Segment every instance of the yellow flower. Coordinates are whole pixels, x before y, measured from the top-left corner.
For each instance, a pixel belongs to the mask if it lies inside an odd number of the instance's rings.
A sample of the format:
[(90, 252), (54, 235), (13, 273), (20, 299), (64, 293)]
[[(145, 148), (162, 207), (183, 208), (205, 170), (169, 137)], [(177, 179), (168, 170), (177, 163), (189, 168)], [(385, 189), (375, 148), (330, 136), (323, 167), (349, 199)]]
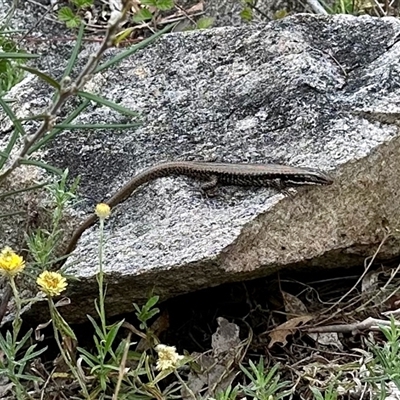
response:
[(158, 344), (155, 348), (158, 354), (159, 359), (158, 359), (156, 367), (159, 370), (175, 369), (178, 367), (179, 363), (184, 357), (176, 352), (176, 348), (173, 346), (167, 346), (162, 344)]
[(2, 274), (12, 277), (14, 276), (23, 270), (25, 266), (25, 263), (22, 257), (18, 255), (9, 247), (5, 247), (0, 254), (0, 270)]
[(51, 297), (56, 296), (66, 289), (67, 285), (66, 279), (59, 273), (57, 272), (43, 271), (38, 277), (36, 282), (40, 286), (40, 290)]
[(95, 212), (98, 217), (103, 220), (109, 217), (111, 211), (109, 205), (108, 205), (104, 203), (98, 203), (96, 207)]

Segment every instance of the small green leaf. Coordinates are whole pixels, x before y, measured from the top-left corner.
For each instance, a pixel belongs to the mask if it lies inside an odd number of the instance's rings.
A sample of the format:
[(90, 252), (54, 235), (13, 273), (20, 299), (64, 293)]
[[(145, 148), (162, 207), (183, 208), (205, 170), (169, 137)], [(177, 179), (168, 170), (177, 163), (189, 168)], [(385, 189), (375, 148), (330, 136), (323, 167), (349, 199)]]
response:
[(215, 18), (211, 17), (203, 17), (198, 20), (196, 25), (197, 29), (207, 29), (211, 27), (215, 20)]
[(69, 28), (75, 28), (79, 26), (81, 21), (79, 17), (80, 16), (75, 15), (71, 9), (72, 8), (66, 7), (62, 7), (58, 12), (58, 17), (60, 21), (65, 22), (66, 26)]
[(133, 305), (136, 311), (139, 313), (141, 312), (141, 310), (137, 303), (133, 303)]
[(253, 10), (249, 7), (245, 7), (240, 13), (241, 18), (245, 21), (249, 22), (252, 21), (253, 17)]
[(134, 28), (132, 27), (131, 27), (123, 30), (117, 34), (114, 42), (116, 46), (124, 40), (130, 36)]
[(25, 363), (35, 358), (36, 358), (41, 354), (46, 351), (48, 347), (47, 346), (43, 348), (36, 351), (32, 351), (36, 348), (36, 345), (31, 345), (22, 357), (20, 361)]
[(105, 345), (104, 345), (106, 353), (107, 352), (109, 352), (114, 341), (119, 330), (124, 322), (124, 320), (121, 320), (121, 321), (117, 323), (110, 328), (108, 333), (107, 333)]
[(146, 313), (145, 317), (146, 321), (149, 320), (159, 313), (161, 311), (157, 308), (150, 310)]
[(65, 336), (70, 338), (74, 340), (78, 340), (77, 339), (73, 330), (61, 315), (56, 308), (54, 308), (52, 314), (53, 322), (54, 324), (57, 328), (62, 336)]
[(172, 9), (174, 6), (174, 1), (172, 0), (142, 0), (141, 3), (143, 5), (157, 8), (159, 10), (164, 11)]
[(77, 16), (75, 16), (75, 18), (67, 22), (66, 25), (69, 28), (77, 28), (81, 23), (81, 19)]
[[(20, 121), (15, 114), (1, 96), (0, 97), (0, 105), (3, 109), (4, 111), (10, 119), (13, 124), (14, 124), (15, 130), (16, 131), (22, 136), (26, 136), (26, 133)], [(7, 150), (4, 152), (8, 154), (8, 151)]]
[(63, 78), (70, 75), (72, 71), (76, 61), (78, 58), (80, 50), (82, 45), (84, 33), (85, 25), (84, 23), (81, 23), (80, 29), (79, 29), (75, 45), (73, 51), (69, 60), (68, 59), (68, 64), (64, 71)]
[(72, 3), (78, 8), (85, 8), (90, 6), (93, 5), (93, 0), (71, 0)]
[(37, 76), (46, 82), (51, 86), (58, 90), (60, 90), (60, 84), (51, 77), (48, 75), (34, 68), (27, 66), (20, 65), (19, 68), (20, 68), (29, 72)]
[(77, 347), (77, 349), (82, 355), (82, 357), (85, 361), (91, 368), (95, 367), (98, 363), (98, 361), (97, 357), (88, 352), (86, 349), (79, 347)]
[(103, 332), (102, 331), (100, 327), (94, 319), (94, 318), (89, 315), (87, 315), (87, 317), (90, 321), (95, 329), (97, 336), (98, 337), (94, 336), (94, 339), (97, 339), (97, 337), (101, 338), (102, 341), (104, 338)]
[(145, 306), (147, 310), (151, 309), (159, 300), (159, 296), (155, 295), (157, 296), (152, 296), (152, 297), (147, 300), (149, 301), (147, 301)]
[(156, 7), (161, 11), (166, 11), (172, 9), (174, 6), (174, 1), (172, 0), (157, 0), (156, 3)]
[(133, 17), (133, 21), (137, 23), (142, 22), (147, 20), (151, 20), (153, 16), (151, 12), (147, 9), (143, 8), (136, 12), (135, 15)]
[(143, 5), (156, 7), (157, 5), (157, 0), (141, 0), (141, 4)]
[(274, 15), (274, 19), (281, 19), (285, 18), (288, 14), (286, 9), (284, 8), (277, 10)]
[(69, 7), (61, 7), (58, 12), (58, 16), (59, 20), (63, 22), (67, 22), (75, 17), (75, 15), (71, 8)]

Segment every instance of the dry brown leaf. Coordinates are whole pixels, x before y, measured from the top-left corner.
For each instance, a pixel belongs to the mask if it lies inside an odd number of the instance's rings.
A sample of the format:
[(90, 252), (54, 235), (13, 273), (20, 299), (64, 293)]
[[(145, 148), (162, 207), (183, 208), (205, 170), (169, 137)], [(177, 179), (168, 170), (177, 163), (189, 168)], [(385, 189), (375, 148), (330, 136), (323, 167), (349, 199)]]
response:
[(186, 8), (186, 12), (189, 14), (192, 14), (205, 11), (204, 10), (204, 3), (203, 1), (199, 1), (198, 3), (187, 9)]
[(283, 298), (285, 309), (288, 315), (288, 319), (290, 319), (294, 316), (308, 315), (308, 311), (307, 308), (301, 300), (295, 296), (283, 291), (281, 291)]
[(311, 320), (314, 317), (306, 315), (293, 318), (282, 324), (277, 327), (269, 333), (270, 341), (268, 348), (270, 348), (276, 343), (281, 343), (284, 347), (287, 343), (287, 336), (288, 336), (294, 333), (299, 325), (303, 325)]

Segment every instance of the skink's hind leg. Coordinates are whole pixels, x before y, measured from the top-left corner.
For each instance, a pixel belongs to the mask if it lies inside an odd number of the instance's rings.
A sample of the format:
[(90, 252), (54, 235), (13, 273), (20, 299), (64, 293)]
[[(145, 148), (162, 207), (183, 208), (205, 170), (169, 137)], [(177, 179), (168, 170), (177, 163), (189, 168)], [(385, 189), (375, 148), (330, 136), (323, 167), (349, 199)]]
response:
[(211, 175), (210, 178), (201, 185), (201, 190), (203, 194), (209, 197), (214, 197), (217, 193), (217, 189), (218, 179), (216, 175)]

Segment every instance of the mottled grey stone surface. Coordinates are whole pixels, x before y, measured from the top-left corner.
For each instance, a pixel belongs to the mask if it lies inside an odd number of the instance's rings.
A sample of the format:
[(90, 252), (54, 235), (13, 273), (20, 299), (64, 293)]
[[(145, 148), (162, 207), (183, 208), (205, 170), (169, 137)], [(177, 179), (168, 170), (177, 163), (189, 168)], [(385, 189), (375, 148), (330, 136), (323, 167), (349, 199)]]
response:
[[(399, 113), (400, 47), (398, 41), (400, 23), (394, 19), (353, 18), (348, 16), (324, 17), (301, 15), (258, 26), (171, 34), (92, 79), (87, 89), (140, 113), (144, 124), (137, 130), (113, 132), (109, 130), (63, 132), (43, 156), (45, 160), (82, 177), (80, 191), (83, 201), (77, 210), (80, 215), (89, 213), (96, 203), (109, 197), (137, 172), (160, 161), (175, 160), (212, 160), (230, 162), (273, 162), (318, 168), (331, 173), (336, 179), (334, 186), (300, 190), (289, 199), (265, 189), (225, 188), (215, 198), (203, 198), (196, 182), (181, 178), (163, 178), (142, 188), (114, 211), (106, 230), (105, 270), (107, 274), (109, 313), (114, 314), (132, 310), (131, 301), (145, 299), (152, 290), (164, 298), (225, 282), (266, 275), (285, 268), (325, 268), (354, 265), (373, 253), (384, 234), (383, 225), (397, 230), (400, 213), (397, 200), (400, 185), (399, 139), (396, 118), (389, 119), (388, 113)], [(79, 320), (90, 310), (97, 292), (94, 277), (98, 267), (97, 253), (98, 231), (96, 227), (85, 233), (69, 262), (68, 272), (78, 276), (82, 281), (70, 284), (68, 293), (73, 302), (62, 311), (70, 320)], [(129, 121), (115, 112), (95, 105), (86, 110), (77, 121), (81, 123), (107, 123)], [(43, 84), (29, 81), (11, 94), (30, 111), (36, 108), (32, 91), (42, 93)], [(382, 249), (382, 256), (398, 255), (398, 244), (394, 241)], [(121, 50), (112, 50), (107, 57), (117, 54)]]

